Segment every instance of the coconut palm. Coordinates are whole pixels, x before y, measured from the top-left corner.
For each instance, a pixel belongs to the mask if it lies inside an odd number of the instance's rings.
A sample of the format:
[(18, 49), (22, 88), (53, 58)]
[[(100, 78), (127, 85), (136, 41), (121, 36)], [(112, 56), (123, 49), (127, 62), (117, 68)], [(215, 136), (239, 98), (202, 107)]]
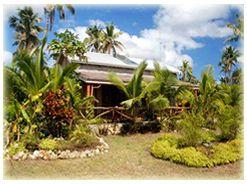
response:
[(234, 84), (240, 84), (242, 79), (242, 72), (241, 68), (239, 68), (234, 71), (233, 72), (231, 77), (233, 85)]
[(142, 95), (143, 87), (142, 85), (143, 81), (143, 75), (144, 71), (147, 66), (147, 64), (146, 62), (142, 62), (135, 71), (130, 81), (126, 84), (114, 73), (109, 73), (109, 77), (110, 81), (124, 93), (127, 99), (127, 100), (121, 103), (125, 105), (129, 108), (133, 108), (139, 100), (140, 97), (138, 96)]
[(38, 39), (39, 33), (43, 31), (42, 27), (37, 24), (41, 22), (41, 18), (38, 17), (38, 14), (34, 13), (32, 8), (30, 7), (25, 7), (22, 9), (18, 9), (18, 11), (17, 16), (10, 16), (9, 21), (10, 27), (14, 28), (16, 32), (15, 40), (13, 44), (13, 45), (17, 45), (19, 50), (26, 49), (31, 49), (35, 47), (40, 44), (40, 43), (39, 37)]
[(229, 36), (226, 41), (231, 42), (236, 41), (240, 41), (238, 40), (243, 39), (244, 35), (244, 27), (243, 16), (236, 15), (235, 23), (229, 23), (228, 22), (227, 27), (233, 30), (233, 35)]
[(90, 27), (89, 27), (86, 32), (87, 33), (89, 37), (86, 38), (85, 41), (87, 44), (87, 48), (89, 51), (100, 52), (100, 50), (103, 40), (103, 32), (101, 28), (99, 26), (95, 25)]
[(119, 36), (122, 33), (120, 32), (115, 32), (115, 26), (112, 24), (108, 24), (106, 27), (106, 31), (104, 31), (103, 42), (100, 49), (104, 52), (102, 53), (109, 53), (109, 55), (112, 51), (114, 57), (116, 57), (117, 54), (116, 49), (117, 48), (121, 50), (122, 50), (124, 46), (123, 45), (122, 43), (116, 40)]
[(53, 27), (56, 13), (57, 11), (59, 15), (59, 18), (63, 20), (64, 18), (65, 20), (65, 6), (73, 15), (75, 14), (75, 10), (73, 6), (69, 4), (63, 5), (58, 4), (54, 5), (50, 4), (51, 5), (47, 5), (44, 7), (44, 11), (46, 18), (46, 35), (50, 29), (50, 31), (51, 31)]
[(231, 78), (231, 74), (233, 67), (237, 65), (238, 61), (238, 59), (240, 55), (239, 51), (232, 46), (227, 46), (223, 52), (221, 59), (221, 62), (219, 64), (220, 67), (222, 67), (221, 71), (224, 72), (225, 76), (224, 77), (226, 78), (228, 78), (226, 77)]
[(182, 66), (181, 65), (180, 69), (182, 73), (182, 75), (180, 79), (180, 80), (188, 82), (195, 83), (196, 81), (196, 79), (193, 75), (192, 68), (189, 64), (189, 61), (185, 60), (184, 59)]
[(160, 64), (156, 62), (154, 65), (155, 67), (154, 74), (153, 74), (155, 78), (153, 82), (151, 82), (155, 84), (153, 86), (159, 87), (158, 88), (158, 92), (163, 95), (167, 98), (168, 98), (171, 104), (175, 104), (175, 98), (176, 90), (176, 86), (178, 86), (178, 81), (176, 75), (172, 74), (169, 70), (165, 69), (161, 69)]
[(198, 97), (195, 97), (194, 94), (193, 89), (184, 89), (179, 92), (176, 97), (178, 101), (179, 101), (185, 104), (189, 103), (192, 108), (191, 110), (195, 112), (196, 113), (202, 113), (206, 117), (210, 115), (210, 114), (214, 114), (216, 110), (217, 110), (219, 105), (223, 104), (225, 99), (227, 95), (218, 86), (214, 79), (213, 73), (213, 69), (210, 65), (206, 70), (202, 72), (201, 77), (201, 81), (199, 85), (199, 93)]

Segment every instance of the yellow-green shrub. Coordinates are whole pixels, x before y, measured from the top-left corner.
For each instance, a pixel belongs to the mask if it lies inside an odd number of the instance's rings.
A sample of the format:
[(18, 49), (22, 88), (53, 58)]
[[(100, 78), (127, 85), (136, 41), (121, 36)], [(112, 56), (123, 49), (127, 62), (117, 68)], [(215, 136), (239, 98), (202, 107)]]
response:
[(231, 141), (227, 143), (221, 143), (217, 144), (212, 147), (210, 152), (213, 155), (209, 156), (198, 150), (194, 147), (188, 147), (178, 148), (178, 138), (170, 134), (166, 134), (166, 135), (156, 140), (151, 148), (151, 152), (153, 156), (166, 160), (169, 160), (178, 163), (186, 165), (192, 167), (212, 167), (217, 165), (226, 164), (238, 160), (242, 158), (242, 153), (241, 140), (237, 139)]
[(58, 144), (56, 140), (47, 138), (42, 140), (41, 141), (39, 145), (39, 148), (45, 150), (56, 150), (58, 146)]
[(16, 142), (12, 143), (8, 148), (8, 152), (6, 153), (10, 155), (8, 156), (13, 156), (18, 153), (21, 152), (25, 152), (27, 151), (24, 144), (21, 142)]

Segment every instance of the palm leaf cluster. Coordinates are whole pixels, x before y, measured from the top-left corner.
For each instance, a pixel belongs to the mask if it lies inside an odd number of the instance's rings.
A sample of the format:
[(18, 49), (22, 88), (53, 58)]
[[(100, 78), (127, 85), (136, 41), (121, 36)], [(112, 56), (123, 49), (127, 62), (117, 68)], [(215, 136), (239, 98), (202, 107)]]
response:
[(107, 54), (113, 53), (113, 56), (116, 57), (117, 53), (116, 49), (118, 49), (122, 50), (124, 47), (122, 43), (117, 40), (118, 37), (120, 36), (121, 32), (115, 32), (115, 26), (112, 24), (107, 24), (104, 30), (102, 27), (95, 25), (88, 28), (86, 32), (88, 35), (88, 36), (85, 40), (88, 49), (95, 52), (109, 53)]
[(161, 69), (158, 63), (155, 63), (154, 78), (151, 82), (144, 82), (143, 75), (147, 65), (145, 61), (140, 64), (134, 72), (132, 77), (130, 81), (124, 83), (115, 73), (110, 73), (109, 76), (110, 81), (124, 93), (127, 99), (121, 103), (131, 110), (133, 115), (136, 116), (137, 112), (142, 109), (146, 109), (146, 114), (152, 116), (149, 118), (153, 117), (154, 113), (160, 114), (162, 110), (166, 108), (173, 103), (174, 98), (175, 100), (175, 95), (177, 92), (176, 86), (177, 82), (176, 76), (167, 70)]
[(181, 74), (182, 72), (180, 80), (187, 82), (189, 82), (194, 83), (194, 84), (198, 82), (193, 74), (192, 69), (192, 67), (190, 66), (188, 61), (186, 60), (184, 60), (182, 66), (180, 68)]
[(18, 9), (18, 11), (17, 16), (10, 16), (9, 21), (10, 27), (14, 28), (16, 33), (15, 40), (13, 44), (14, 45), (18, 46), (19, 49), (31, 49), (35, 47), (40, 44), (40, 41), (38, 37), (39, 33), (43, 31), (43, 28), (38, 24), (43, 20), (37, 16), (39, 15), (35, 13), (34, 13), (31, 7), (25, 7), (22, 9)]
[(54, 5), (50, 4), (51, 5), (46, 5), (44, 8), (44, 13), (46, 17), (46, 31), (50, 30), (50, 32), (53, 28), (53, 24), (54, 26), (56, 11), (59, 15), (59, 18), (63, 20), (66, 18), (65, 9), (65, 8), (71, 12), (73, 16), (75, 14), (75, 10), (73, 6), (70, 4), (63, 5), (59, 4)]
[(237, 70), (238, 58), (239, 60), (240, 55), (239, 51), (232, 46), (227, 46), (224, 50), (222, 55), (221, 62), (219, 64), (220, 68), (221, 66), (221, 71), (224, 75), (221, 79), (222, 82), (224, 83), (231, 84), (235, 81), (238, 79), (236, 79), (235, 78), (233, 82), (234, 75), (236, 78), (237, 74), (237, 72), (236, 71), (233, 75), (232, 72), (234, 68)]

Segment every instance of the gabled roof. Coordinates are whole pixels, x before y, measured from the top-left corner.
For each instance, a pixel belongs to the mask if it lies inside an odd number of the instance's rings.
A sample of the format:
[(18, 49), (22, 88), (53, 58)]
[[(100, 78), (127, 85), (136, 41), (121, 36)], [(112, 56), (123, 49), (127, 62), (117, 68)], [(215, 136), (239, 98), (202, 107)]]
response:
[[(110, 54), (100, 53), (92, 52), (88, 52), (84, 55), (87, 57), (88, 63), (93, 64), (107, 66), (119, 67), (126, 68), (131, 68), (135, 69), (143, 60), (143, 59), (134, 58), (130, 58), (122, 55), (118, 55), (115, 57), (114, 57)], [(163, 69), (167, 69), (173, 73), (179, 74), (180, 72), (177, 68), (170, 65), (164, 64), (160, 63), (162, 64), (160, 64)], [(148, 64), (147, 69), (148, 70), (153, 70), (154, 68), (154, 60), (146, 60), (147, 64)], [(70, 60), (77, 61), (78, 61), (78, 59), (75, 58)]]
[[(109, 72), (105, 71), (94, 70), (82, 69), (78, 69), (77, 72), (79, 73), (80, 79), (84, 81), (85, 83), (96, 84), (112, 84), (109, 79)], [(123, 82), (127, 83), (132, 78), (133, 74), (129, 73), (117, 73), (119, 72), (115, 73)], [(144, 73), (143, 77), (145, 81), (149, 81), (153, 80), (154, 77), (151, 75), (145, 75)]]

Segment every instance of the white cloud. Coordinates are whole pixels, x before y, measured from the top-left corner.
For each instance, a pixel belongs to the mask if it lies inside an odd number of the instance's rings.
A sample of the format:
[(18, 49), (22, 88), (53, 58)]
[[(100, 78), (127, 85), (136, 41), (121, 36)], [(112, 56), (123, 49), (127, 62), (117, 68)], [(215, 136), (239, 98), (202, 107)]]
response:
[[(123, 31), (118, 40), (122, 42), (125, 47), (124, 52), (118, 51), (134, 58), (153, 59), (175, 66), (181, 65), (183, 59), (189, 60), (192, 66), (193, 60), (189, 55), (185, 54), (185, 50), (197, 49), (203, 47), (205, 43), (196, 42), (196, 38), (203, 38), (207, 37), (212, 38), (223, 38), (232, 33), (225, 25), (225, 19), (229, 17), (230, 6), (226, 5), (198, 5), (194, 6), (188, 5), (167, 5), (160, 8), (153, 17), (155, 27), (151, 29), (145, 29), (141, 31), (139, 36), (133, 35)], [(73, 32), (79, 34), (81, 40), (87, 36), (85, 33), (87, 27), (79, 27), (74, 28)], [(104, 22), (100, 20), (90, 20), (89, 25), (95, 24), (104, 25)]]
[(142, 30), (139, 37), (132, 36), (127, 33), (122, 34), (119, 39), (126, 47), (126, 53), (130, 56), (134, 57), (151, 58), (159, 60), (162, 62), (177, 66), (180, 65), (183, 59), (188, 59), (192, 62), (191, 57), (183, 53), (187, 49), (194, 49), (203, 47), (204, 43), (199, 43), (194, 38), (203, 37), (220, 38), (228, 36), (231, 33), (229, 29), (225, 27), (224, 19), (228, 17), (230, 7), (222, 5), (218, 6), (216, 5), (208, 6), (174, 5), (170, 6), (161, 7), (154, 17), (155, 28)]
[(90, 26), (96, 25), (99, 26), (104, 27), (105, 25), (106, 24), (102, 21), (98, 19), (94, 20), (90, 20), (88, 21)]
[(3, 55), (4, 63), (5, 65), (9, 65), (12, 61), (12, 55), (13, 57), (12, 53), (6, 50), (4, 50)]

